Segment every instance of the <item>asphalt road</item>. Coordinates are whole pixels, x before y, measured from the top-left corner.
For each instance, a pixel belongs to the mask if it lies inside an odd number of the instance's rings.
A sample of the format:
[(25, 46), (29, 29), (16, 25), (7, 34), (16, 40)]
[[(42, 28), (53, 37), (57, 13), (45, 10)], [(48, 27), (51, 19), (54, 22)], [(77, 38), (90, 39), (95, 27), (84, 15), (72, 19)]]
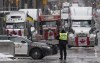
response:
[[(0, 60), (0, 63), (100, 63), (100, 33), (98, 33), (99, 39), (99, 45), (95, 47), (73, 47), (69, 49), (67, 49), (67, 57), (66, 61), (62, 60), (63, 61), (59, 60), (59, 53), (55, 55), (49, 56), (47, 56), (40, 60), (33, 60), (32, 58), (28, 57), (16, 57), (16, 59), (12, 60), (13, 59), (9, 59), (9, 60), (5, 58), (2, 60)], [(0, 59), (2, 59), (1, 57)]]
[(100, 57), (100, 49), (97, 47), (99, 46), (96, 47), (92, 48), (94, 47), (85, 48), (81, 48), (83, 47), (77, 48), (78, 47), (74, 48), (76, 47), (67, 50), (67, 57), (66, 61), (62, 60), (63, 61), (59, 60), (59, 52), (57, 55), (47, 56), (40, 60), (34, 60), (29, 57), (27, 57), (23, 59), (22, 58), (24, 57), (19, 57), (19, 59), (9, 60), (5, 61), (1, 61), (0, 63), (100, 63), (100, 59), (99, 61)]

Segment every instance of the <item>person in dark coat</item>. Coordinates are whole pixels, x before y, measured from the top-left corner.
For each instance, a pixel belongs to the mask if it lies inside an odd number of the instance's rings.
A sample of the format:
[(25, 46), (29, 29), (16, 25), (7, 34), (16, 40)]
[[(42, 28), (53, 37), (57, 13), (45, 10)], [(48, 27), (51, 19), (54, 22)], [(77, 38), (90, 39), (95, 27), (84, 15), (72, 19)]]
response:
[(64, 56), (64, 60), (66, 60), (66, 56), (67, 54), (66, 50), (66, 46), (68, 42), (68, 32), (65, 32), (65, 30), (62, 30), (58, 35), (56, 38), (57, 38), (58, 41), (59, 39), (59, 44), (60, 54), (60, 58), (58, 59), (62, 60), (63, 58), (63, 54)]

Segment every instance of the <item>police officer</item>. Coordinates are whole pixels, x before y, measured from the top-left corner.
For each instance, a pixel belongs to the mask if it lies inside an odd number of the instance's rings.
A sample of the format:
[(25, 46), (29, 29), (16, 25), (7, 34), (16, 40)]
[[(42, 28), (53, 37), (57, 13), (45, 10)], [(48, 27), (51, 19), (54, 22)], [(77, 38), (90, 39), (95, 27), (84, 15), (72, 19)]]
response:
[(66, 46), (68, 42), (68, 32), (65, 32), (64, 28), (59, 34), (57, 37), (57, 38), (59, 41), (60, 54), (60, 58), (58, 59), (62, 60), (63, 58), (63, 54), (64, 56), (64, 60), (66, 60), (66, 56), (67, 54), (66, 50)]

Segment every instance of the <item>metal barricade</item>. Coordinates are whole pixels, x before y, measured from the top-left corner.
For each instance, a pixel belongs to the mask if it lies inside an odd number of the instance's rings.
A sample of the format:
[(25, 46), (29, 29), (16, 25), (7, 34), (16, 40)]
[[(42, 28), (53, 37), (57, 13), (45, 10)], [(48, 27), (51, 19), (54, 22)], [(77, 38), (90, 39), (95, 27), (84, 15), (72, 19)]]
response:
[(13, 42), (9, 40), (0, 40), (0, 53), (2, 53), (7, 57), (14, 57), (15, 53), (15, 47), (14, 42)]

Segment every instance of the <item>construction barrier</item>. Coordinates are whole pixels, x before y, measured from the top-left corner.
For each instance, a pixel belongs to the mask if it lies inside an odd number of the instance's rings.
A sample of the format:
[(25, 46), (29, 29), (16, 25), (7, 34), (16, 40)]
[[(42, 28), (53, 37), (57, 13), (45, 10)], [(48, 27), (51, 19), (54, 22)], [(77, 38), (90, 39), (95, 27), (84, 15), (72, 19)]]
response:
[(2, 53), (6, 56), (4, 57), (14, 57), (15, 53), (15, 47), (14, 42), (13, 42), (9, 40), (0, 40), (0, 53)]

